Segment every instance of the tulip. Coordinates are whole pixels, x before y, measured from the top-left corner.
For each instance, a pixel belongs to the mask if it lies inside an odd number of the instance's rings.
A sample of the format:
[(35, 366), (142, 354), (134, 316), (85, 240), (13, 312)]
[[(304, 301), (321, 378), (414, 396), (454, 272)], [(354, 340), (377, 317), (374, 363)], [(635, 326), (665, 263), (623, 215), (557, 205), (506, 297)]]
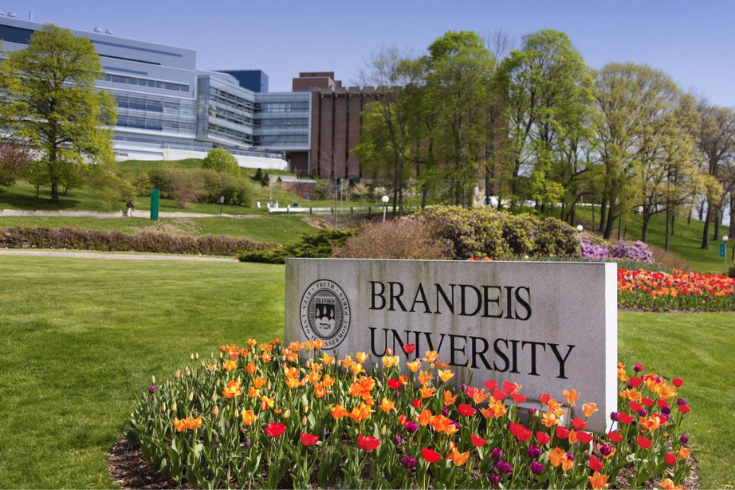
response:
[(540, 475), (545, 470), (545, 466), (543, 464), (536, 461), (532, 461), (534, 462), (531, 462), (530, 467), (531, 472), (535, 475)]
[(416, 458), (414, 458), (408, 455), (404, 455), (402, 459), (402, 463), (405, 468), (407, 469), (411, 469), (415, 467), (417, 463), (417, 462)]
[(154, 394), (156, 392), (157, 388), (157, 386), (156, 385), (152, 385), (151, 387), (150, 385), (149, 392), (150, 394)]
[(513, 470), (512, 466), (508, 463), (504, 461), (498, 461), (496, 465), (496, 468), (501, 475), (505, 475), (511, 473)]
[(527, 452), (530, 458), (534, 459), (539, 457), (541, 455), (542, 451), (538, 446), (533, 445), (529, 445), (528, 449), (527, 447)]
[(410, 434), (415, 433), (418, 429), (418, 424), (412, 421), (407, 421), (404, 426), (405, 430)]
[(380, 440), (374, 437), (370, 436), (361, 435), (358, 436), (358, 446), (361, 450), (369, 452), (374, 450), (380, 445)]
[(491, 452), (491, 456), (494, 460), (498, 461), (502, 458), (503, 452), (503, 450), (499, 448), (493, 448)]

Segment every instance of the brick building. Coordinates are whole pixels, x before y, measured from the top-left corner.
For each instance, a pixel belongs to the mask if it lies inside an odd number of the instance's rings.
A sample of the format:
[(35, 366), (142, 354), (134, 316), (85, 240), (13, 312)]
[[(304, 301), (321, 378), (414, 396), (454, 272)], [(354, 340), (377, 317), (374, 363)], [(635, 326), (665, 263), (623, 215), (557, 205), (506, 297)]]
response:
[(376, 100), (376, 93), (373, 87), (343, 87), (341, 81), (334, 79), (334, 72), (301, 72), (298, 77), (293, 79), (292, 92), (311, 92), (311, 119), (310, 150), (306, 152), (292, 152), (290, 156), (293, 170), (302, 174), (317, 175), (322, 179), (356, 179), (362, 177), (359, 160), (350, 150), (358, 143), (361, 123), (361, 112), (366, 104)]

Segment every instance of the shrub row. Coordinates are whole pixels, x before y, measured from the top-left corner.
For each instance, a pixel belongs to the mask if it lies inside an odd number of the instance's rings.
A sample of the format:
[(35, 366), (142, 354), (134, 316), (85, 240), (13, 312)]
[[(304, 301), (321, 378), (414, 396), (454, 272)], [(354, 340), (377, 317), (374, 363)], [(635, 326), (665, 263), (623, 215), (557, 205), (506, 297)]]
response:
[(164, 233), (144, 232), (137, 234), (129, 234), (116, 231), (83, 230), (66, 227), (55, 229), (43, 227), (9, 227), (0, 229), (0, 248), (33, 248), (56, 249), (89, 250), (117, 252), (138, 252), (184, 254), (219, 255), (232, 256), (244, 251), (272, 249), (276, 244), (257, 242), (247, 238), (237, 238), (210, 235), (198, 237), (173, 235)]
[(348, 238), (352, 237), (356, 231), (352, 230), (341, 231), (339, 230), (321, 230), (314, 234), (302, 234), (300, 240), (294, 243), (289, 243), (270, 250), (264, 249), (244, 251), (239, 256), (240, 262), (252, 262), (281, 264), (285, 263), (285, 259), (290, 257), (303, 258), (327, 258), (332, 256), (334, 249), (345, 244)]
[(540, 219), (528, 214), (515, 215), (497, 211), (491, 208), (467, 209), (456, 207), (429, 207), (420, 212), (417, 217), (425, 223), (437, 239), (447, 240), (451, 246), (452, 258), (462, 260), (474, 257), (498, 259), (527, 255), (552, 256), (580, 256), (579, 241), (576, 229), (554, 218)]

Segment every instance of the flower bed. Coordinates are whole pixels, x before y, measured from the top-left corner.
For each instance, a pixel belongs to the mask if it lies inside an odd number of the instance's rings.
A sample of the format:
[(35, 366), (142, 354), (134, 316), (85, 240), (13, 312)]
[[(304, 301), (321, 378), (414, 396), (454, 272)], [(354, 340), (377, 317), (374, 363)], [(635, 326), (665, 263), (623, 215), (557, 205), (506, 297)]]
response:
[[(366, 373), (369, 355), (361, 352), (338, 361), (321, 350), (321, 342), (293, 343), (284, 349), (277, 340), (264, 345), (250, 339), (245, 347), (221, 346), (219, 358), (200, 360), (192, 353), (192, 364), (163, 384), (150, 386), (135, 407), (127, 436), (165, 477), (203, 487), (257, 487), (442, 488), (605, 488), (624, 474), (631, 487), (640, 487), (647, 481), (661, 476), (663, 488), (676, 488), (690, 472), (687, 462), (690, 453), (687, 436), (680, 433), (681, 423), (690, 406), (676, 393), (683, 381), (675, 378), (671, 383), (637, 365), (630, 375), (618, 365), (620, 412), (610, 414), (612, 431), (597, 436), (585, 430), (590, 417), (606, 417), (572, 388), (558, 394), (545, 394), (526, 411), (520, 405), (529, 405), (520, 385), (485, 381), (483, 388), (454, 387), (454, 373), (431, 352), (406, 364), (408, 376), (401, 374), (399, 356), (387, 355)], [(406, 345), (406, 357), (413, 358), (413, 345)], [(573, 418), (569, 416), (570, 407), (576, 407)]]
[(660, 311), (673, 310), (696, 311), (735, 311), (735, 280), (724, 276), (690, 273), (677, 270), (672, 274), (642, 270), (618, 269), (618, 299), (619, 305), (625, 307)]

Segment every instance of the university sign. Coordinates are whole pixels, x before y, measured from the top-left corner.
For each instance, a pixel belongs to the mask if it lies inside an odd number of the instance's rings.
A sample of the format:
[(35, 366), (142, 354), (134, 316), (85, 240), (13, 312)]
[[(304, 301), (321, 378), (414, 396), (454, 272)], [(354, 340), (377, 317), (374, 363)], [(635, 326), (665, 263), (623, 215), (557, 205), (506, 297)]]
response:
[(546, 392), (558, 398), (564, 390), (573, 388), (582, 393), (580, 401), (597, 403), (600, 412), (590, 419), (590, 430), (604, 431), (608, 413), (616, 409), (617, 316), (616, 263), (489, 262), (313, 259), (289, 259), (286, 265), (285, 340), (323, 340), (325, 350), (342, 355), (359, 351), (370, 352), (374, 359), (382, 357), (388, 348), (403, 357), (402, 345), (416, 344), (416, 356), (432, 349), (459, 374), (458, 378), (467, 381), (472, 373), (472, 384), (481, 388), (485, 380), (512, 381), (521, 385), (529, 400)]

